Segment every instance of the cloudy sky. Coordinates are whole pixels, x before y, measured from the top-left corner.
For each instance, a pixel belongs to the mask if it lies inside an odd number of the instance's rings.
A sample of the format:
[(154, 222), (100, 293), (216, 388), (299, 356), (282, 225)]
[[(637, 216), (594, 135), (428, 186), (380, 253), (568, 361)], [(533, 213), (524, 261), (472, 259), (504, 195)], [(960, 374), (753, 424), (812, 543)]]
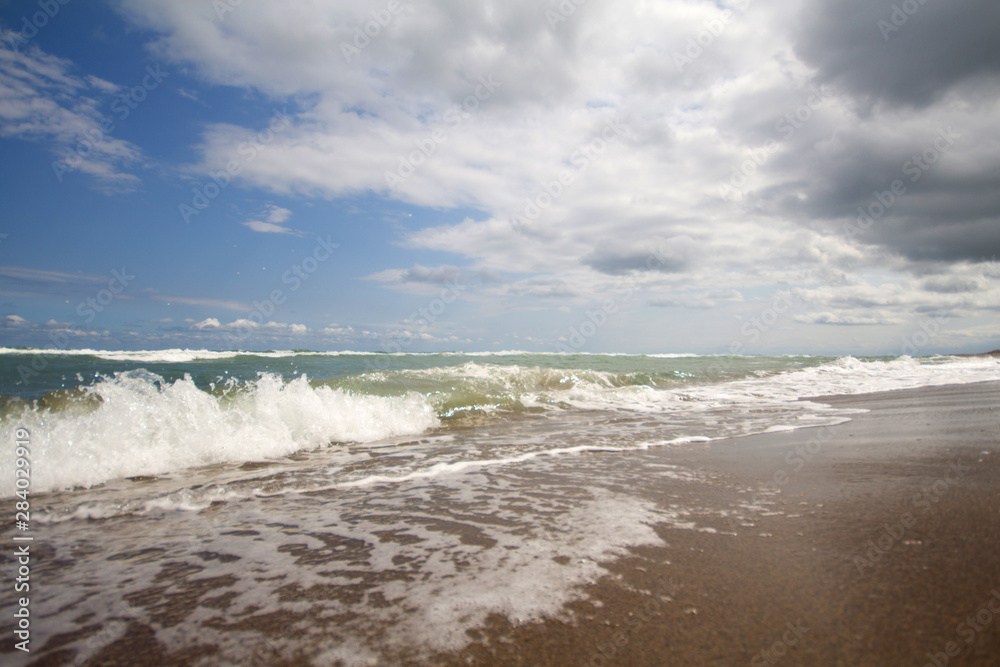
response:
[(933, 0), (681, 0), (617, 3), (606, 0), (384, 0), (256, 2), (252, 0), (115, 0), (102, 2), (0, 2), (0, 345), (114, 348), (619, 351), (624, 352), (922, 354), (1000, 348), (1000, 48), (1000, 3)]

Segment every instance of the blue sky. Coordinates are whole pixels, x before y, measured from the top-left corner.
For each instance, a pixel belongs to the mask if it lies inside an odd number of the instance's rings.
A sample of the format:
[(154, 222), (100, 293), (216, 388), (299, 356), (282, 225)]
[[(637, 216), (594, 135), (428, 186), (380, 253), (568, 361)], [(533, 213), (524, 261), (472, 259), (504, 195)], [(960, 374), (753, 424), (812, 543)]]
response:
[(923, 6), (895, 26), (890, 2), (639, 2), (624, 10), (610, 2), (314, 2), (36, 2), (0, 2), (0, 332), (0, 345), (78, 348), (330, 349), (922, 354), (1000, 348), (1000, 236), (999, 60), (987, 42), (1000, 23), (997, 9)]

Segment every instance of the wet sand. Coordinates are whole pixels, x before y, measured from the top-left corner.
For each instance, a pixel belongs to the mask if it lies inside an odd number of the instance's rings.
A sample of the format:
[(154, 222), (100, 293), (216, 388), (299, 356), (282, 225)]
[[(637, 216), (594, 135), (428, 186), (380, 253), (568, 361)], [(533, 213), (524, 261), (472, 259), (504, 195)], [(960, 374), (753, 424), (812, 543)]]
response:
[[(72, 521), (39, 531), (38, 587), (52, 598), (38, 603), (31, 657), (12, 654), (6, 618), (0, 621), (5, 637), (0, 660), (33, 665), (395, 664), (490, 665), (771, 665), (1000, 664), (1000, 612), (1000, 573), (1000, 382), (815, 399), (838, 407), (868, 409), (845, 424), (640, 451), (568, 455), (366, 490), (333, 490), (215, 504), (204, 511), (97, 520), (84, 538)], [(518, 614), (477, 616), (474, 611), (493, 600)]]
[(635, 549), (635, 556), (604, 564), (612, 574), (587, 592), (603, 606), (584, 608), (577, 626), (551, 622), (512, 628), (500, 618), (464, 651), (441, 657), (441, 664), (566, 665), (996, 665), (1000, 664), (1000, 467), (1000, 383), (985, 383), (813, 400), (869, 410), (838, 426), (717, 441), (701, 448), (654, 450), (650, 454), (691, 468), (715, 471), (735, 484), (716, 487), (723, 503), (738, 505), (745, 486), (779, 488), (781, 493), (762, 495), (774, 503), (715, 524), (716, 534), (658, 526), (664, 547)]

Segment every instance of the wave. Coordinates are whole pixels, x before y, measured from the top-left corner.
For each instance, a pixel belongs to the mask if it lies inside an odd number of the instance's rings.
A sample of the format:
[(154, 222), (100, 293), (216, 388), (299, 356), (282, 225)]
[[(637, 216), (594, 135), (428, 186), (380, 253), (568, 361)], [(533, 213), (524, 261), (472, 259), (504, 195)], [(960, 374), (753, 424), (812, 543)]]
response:
[[(141, 369), (103, 378), (56, 406), (36, 402), (19, 410), (8, 409), (0, 429), (0, 439), (13, 443), (18, 427), (30, 431), (31, 490), (38, 492), (74, 486), (90, 486), (110, 479), (161, 474), (180, 469), (226, 462), (239, 462), (280, 457), (338, 442), (370, 442), (394, 436), (417, 434), (437, 425), (439, 420), (426, 398), (415, 393), (394, 397), (353, 395), (338, 389), (311, 386), (305, 377), (288, 382), (268, 373), (253, 382), (206, 391), (197, 387), (189, 377), (172, 382)], [(5, 476), (0, 482), (0, 497), (13, 495), (14, 476)], [(12, 450), (3, 454), (4, 469), (13, 469)]]
[(77, 356), (87, 356), (112, 361), (133, 361), (145, 363), (181, 363), (193, 361), (211, 361), (232, 359), (238, 357), (280, 358), (303, 356), (362, 356), (376, 354), (369, 352), (343, 351), (320, 352), (307, 350), (261, 351), (189, 349), (176, 348), (157, 350), (103, 350), (87, 348), (79, 349), (36, 348), (0, 348), (0, 355), (44, 355), (70, 357)]
[[(600, 445), (634, 449), (644, 441), (666, 441), (676, 437), (721, 437), (822, 424), (837, 416), (817, 404), (801, 401), (805, 397), (860, 393), (1000, 379), (1000, 362), (991, 358), (948, 358), (865, 361), (847, 357), (830, 362), (791, 369), (756, 368), (731, 358), (705, 358), (694, 370), (616, 371), (491, 364), (478, 361), (420, 369), (385, 369), (317, 380), (301, 375), (290, 380), (276, 373), (262, 373), (255, 379), (200, 384), (188, 376), (172, 380), (142, 369), (102, 376), (90, 385), (52, 392), (35, 401), (7, 397), (0, 406), (0, 439), (13, 443), (18, 426), (31, 431), (32, 490), (38, 492), (76, 486), (88, 487), (115, 478), (153, 476), (198, 466), (274, 459), (339, 443), (372, 443), (357, 454), (366, 459), (377, 441), (418, 435), (438, 426), (473, 427), (518, 414), (536, 420), (548, 417), (545, 434), (563, 429), (558, 416), (587, 415), (589, 411), (625, 413), (652, 420), (633, 430), (611, 430), (599, 436)], [(449, 449), (447, 462), (458, 464), (482, 456), (499, 461), (537, 449), (563, 448), (559, 438), (526, 446), (523, 434), (503, 444), (489, 444), (488, 429), (477, 429), (488, 439), (480, 454)], [(418, 472), (438, 459), (420, 447), (406, 465)], [(0, 478), (0, 497), (13, 494), (13, 477)], [(3, 469), (13, 469), (13, 447), (0, 452)]]
[[(31, 431), (32, 491), (40, 492), (71, 487), (87, 487), (116, 478), (152, 476), (200, 466), (272, 459), (337, 443), (369, 443), (399, 436), (414, 436), (439, 425), (470, 426), (511, 413), (559, 412), (577, 409), (643, 410), (650, 405), (677, 404), (677, 398), (660, 390), (693, 382), (692, 374), (680, 372), (614, 372), (484, 364), (471, 361), (451, 367), (376, 371), (312, 381), (304, 375), (288, 380), (275, 373), (261, 373), (257, 379), (197, 383), (188, 375), (172, 381), (143, 368), (99, 377), (93, 384), (51, 391), (35, 401), (6, 397), (0, 400), (0, 438), (13, 441), (17, 427)], [(0, 480), (0, 497), (13, 494), (13, 478)], [(0, 458), (7, 465), (12, 452), (4, 452)]]
[(534, 352), (519, 350), (506, 350), (491, 352), (392, 352), (345, 350), (318, 351), (308, 350), (270, 350), (262, 351), (240, 350), (215, 350), (176, 348), (157, 350), (104, 350), (88, 348), (76, 349), (36, 348), (12, 348), (0, 347), (0, 355), (46, 355), (70, 357), (75, 356), (87, 356), (112, 361), (132, 361), (144, 363), (182, 363), (192, 361), (210, 361), (231, 359), (239, 357), (286, 358), (307, 356), (328, 357), (365, 357), (369, 356), (414, 357), (468, 357), (473, 358), (496, 357), (592, 357), (673, 359), (698, 358), (717, 355), (701, 355), (680, 353), (646, 354), (579, 352), (572, 353), (552, 351)]
[(726, 375), (708, 370), (697, 374), (681, 371), (606, 371), (514, 365), (498, 365), (470, 361), (456, 366), (417, 369), (376, 371), (323, 381), (325, 385), (355, 393), (383, 395), (414, 391), (426, 396), (442, 419), (453, 418), (463, 415), (511, 411), (515, 412), (548, 410), (563, 408), (588, 408), (596, 406), (606, 409), (628, 408), (636, 405), (637, 396), (645, 393), (667, 397), (660, 390), (700, 383), (723, 381)]

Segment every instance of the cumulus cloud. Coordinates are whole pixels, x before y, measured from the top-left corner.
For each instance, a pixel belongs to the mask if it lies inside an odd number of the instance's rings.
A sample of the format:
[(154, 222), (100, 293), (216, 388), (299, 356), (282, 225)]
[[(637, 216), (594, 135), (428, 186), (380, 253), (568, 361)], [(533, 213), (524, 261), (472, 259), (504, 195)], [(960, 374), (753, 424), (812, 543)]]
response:
[(240, 223), (255, 232), (287, 234), (294, 236), (303, 236), (303, 232), (292, 229), (282, 224), (290, 218), (291, 214), (291, 210), (271, 204), (267, 206), (266, 213), (263, 220), (248, 220)]
[(33, 326), (33, 323), (18, 315), (12, 314), (4, 317), (2, 321), (5, 328), (17, 328)]
[(350, 326), (340, 326), (336, 323), (332, 323), (323, 329), (321, 334), (335, 338), (350, 338), (356, 335), (354, 328)]
[(307, 325), (272, 321), (262, 322), (246, 318), (240, 318), (225, 324), (217, 318), (207, 318), (191, 325), (189, 329), (202, 331), (209, 330), (232, 331), (255, 331), (273, 335), (284, 334), (300, 335), (309, 332)]
[[(413, 250), (452, 253), (454, 265), (383, 269), (367, 277), (395, 288), (427, 291), (456, 276), (489, 276), (477, 283), (478, 297), (531, 309), (537, 300), (598, 301), (624, 288), (642, 293), (644, 305), (687, 308), (740, 307), (734, 294), (796, 286), (805, 304), (796, 321), (807, 324), (890, 324), (927, 309), (950, 307), (947, 297), (968, 292), (967, 312), (991, 308), (995, 286), (989, 277), (962, 277), (958, 265), (979, 273), (1000, 248), (1000, 152), (991, 137), (1000, 136), (1000, 53), (992, 45), (1000, 10), (989, 3), (924, 3), (911, 15), (893, 20), (894, 0), (777, 0), (773, 3), (637, 2), (625, 9), (606, 0), (590, 0), (563, 20), (551, 21), (536, 2), (413, 0), (364, 50), (348, 58), (340, 47), (381, 3), (289, 3), (240, 7), (222, 18), (198, 0), (154, 4), (121, 0), (121, 13), (156, 36), (150, 48), (162, 60), (185, 66), (207, 82), (253, 89), (287, 106), (291, 122), (238, 177), (246, 184), (284, 195), (336, 198), (367, 193), (433, 209), (465, 207), (476, 211), (463, 221), (431, 223), (406, 233), (399, 242)], [(195, 170), (219, 169), (253, 128), (214, 123), (205, 129)], [(294, 234), (279, 210), (242, 223), (258, 232)]]
[(221, 327), (220, 321), (216, 318), (206, 318), (206, 319), (196, 323), (191, 326), (192, 329), (202, 330), (207, 329), (217, 329)]
[(458, 267), (450, 266), (427, 267), (420, 265), (416, 265), (408, 269), (390, 269), (370, 275), (368, 279), (386, 283), (417, 283), (435, 285), (443, 285), (454, 282), (459, 279), (461, 271)]
[(797, 322), (807, 324), (816, 324), (850, 326), (899, 324), (906, 320), (898, 318), (883, 316), (867, 312), (853, 314), (849, 313), (820, 312), (807, 315), (797, 315), (792, 318)]

